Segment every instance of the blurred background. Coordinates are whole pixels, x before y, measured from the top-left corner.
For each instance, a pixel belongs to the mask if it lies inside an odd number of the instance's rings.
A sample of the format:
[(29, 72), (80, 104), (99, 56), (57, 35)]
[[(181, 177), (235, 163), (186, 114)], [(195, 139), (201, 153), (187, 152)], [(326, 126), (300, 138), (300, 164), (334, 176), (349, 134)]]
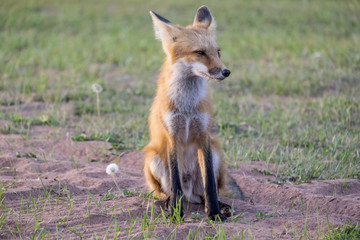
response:
[[(149, 10), (154, 11), (175, 23), (183, 25), (191, 24), (198, 7), (206, 3), (218, 23), (217, 40), (222, 49), (222, 59), (232, 72), (231, 77), (222, 83), (211, 83), (211, 94), (215, 111), (213, 132), (221, 139), (227, 164), (236, 168), (240, 161), (264, 161), (277, 164), (279, 181), (305, 182), (311, 179), (338, 178), (359, 178), (360, 148), (360, 2), (355, 0), (335, 1), (246, 0), (214, 1), (141, 1), (137, 0), (71, 1), (32, 1), (1, 0), (0, 6), (0, 102), (2, 110), (0, 118), (7, 123), (0, 128), (3, 135), (14, 133), (25, 134), (34, 125), (45, 124), (64, 129), (64, 133), (69, 132), (74, 141), (97, 139), (111, 142), (117, 150), (139, 150), (148, 142), (147, 117), (156, 87), (156, 78), (164, 57), (160, 42), (155, 40)], [(96, 82), (103, 90), (97, 94), (90, 88)]]

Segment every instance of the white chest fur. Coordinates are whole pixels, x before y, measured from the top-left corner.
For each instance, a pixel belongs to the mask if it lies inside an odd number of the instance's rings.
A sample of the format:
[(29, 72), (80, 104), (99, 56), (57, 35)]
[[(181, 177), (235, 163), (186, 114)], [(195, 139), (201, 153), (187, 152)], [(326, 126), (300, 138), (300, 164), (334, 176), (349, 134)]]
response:
[(199, 63), (186, 63), (181, 59), (171, 66), (172, 74), (170, 79), (170, 83), (168, 95), (169, 99), (173, 102), (176, 108), (181, 112), (189, 112), (193, 110), (200, 101), (206, 97), (207, 91), (207, 83), (205, 78), (199, 77), (194, 75), (194, 71), (199, 68), (199, 65), (204, 67), (206, 67)]
[(172, 75), (169, 88), (168, 97), (174, 105), (174, 110), (164, 114), (163, 120), (170, 134), (178, 137), (182, 141), (186, 142), (200, 133), (204, 132), (208, 127), (210, 116), (206, 113), (197, 112), (196, 107), (199, 102), (205, 98), (207, 93), (207, 83), (205, 78), (194, 76), (194, 71), (199, 67), (199, 63), (186, 63), (181, 59), (172, 65)]
[(206, 113), (201, 113), (185, 114), (177, 112), (169, 112), (164, 115), (163, 120), (167, 128), (171, 135), (175, 136), (181, 142), (185, 143), (192, 139), (195, 139), (200, 136), (200, 134), (206, 131), (208, 127), (209, 121), (209, 115)]

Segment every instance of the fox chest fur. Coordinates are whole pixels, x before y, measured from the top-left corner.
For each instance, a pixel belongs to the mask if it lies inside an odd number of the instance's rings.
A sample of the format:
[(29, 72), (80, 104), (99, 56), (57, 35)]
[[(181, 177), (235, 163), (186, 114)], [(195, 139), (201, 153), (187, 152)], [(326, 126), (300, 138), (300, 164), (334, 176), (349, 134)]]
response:
[(184, 63), (182, 60), (180, 60), (172, 66), (172, 75), (169, 82), (169, 90), (167, 96), (172, 106), (170, 111), (165, 112), (162, 119), (168, 132), (173, 136), (174, 136), (177, 142), (185, 144), (190, 142), (197, 141), (208, 129), (210, 117), (209, 113), (200, 111), (197, 105), (206, 98), (207, 92), (206, 79), (198, 76), (192, 76), (186, 73), (192, 71), (193, 65)]

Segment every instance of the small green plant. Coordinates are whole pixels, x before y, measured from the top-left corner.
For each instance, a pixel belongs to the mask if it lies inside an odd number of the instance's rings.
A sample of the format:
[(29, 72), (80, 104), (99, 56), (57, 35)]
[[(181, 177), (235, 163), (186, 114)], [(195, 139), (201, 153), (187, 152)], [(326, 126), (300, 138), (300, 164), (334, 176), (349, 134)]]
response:
[(265, 176), (274, 176), (274, 174), (266, 170), (263, 170), (255, 168), (254, 167), (253, 171), (258, 172)]
[(201, 220), (202, 218), (201, 214), (192, 212), (190, 216), (191, 218), (192, 219), (197, 220)]
[(187, 240), (194, 239), (198, 239), (197, 236), (202, 225), (203, 221), (202, 219), (201, 221), (195, 232), (193, 232), (193, 229), (190, 229), (186, 237)]
[(16, 124), (26, 124), (31, 126), (34, 125), (43, 125), (58, 126), (59, 124), (59, 122), (51, 115), (43, 114), (39, 116), (41, 117), (35, 118), (25, 118), (18, 114), (16, 115), (14, 115), (6, 118)]
[(241, 214), (238, 214), (234, 216), (233, 216), (231, 220), (229, 220), (230, 224), (232, 222), (237, 222), (243, 215), (243, 213), (239, 213)]
[(138, 195), (135, 191), (124, 188), (122, 192), (125, 197), (131, 197), (138, 196)]
[(180, 199), (179, 197), (178, 204), (177, 202), (176, 206), (171, 206), (171, 207), (173, 210), (173, 214), (171, 215), (169, 215), (170, 222), (174, 223), (175, 224), (182, 224), (184, 222), (184, 218), (181, 215), (182, 200), (182, 196)]
[(147, 239), (145, 238), (149, 237), (149, 232), (153, 230), (157, 221), (158, 221), (161, 215), (160, 214), (156, 216), (155, 217), (154, 206), (154, 199), (152, 199), (150, 209), (150, 217), (148, 213), (149, 209), (149, 204), (142, 219), (141, 227), (141, 231), (142, 229), (144, 239)]
[(262, 220), (270, 218), (274, 216), (274, 213), (269, 213), (267, 214), (261, 211), (256, 211), (256, 216), (255, 216), (257, 221), (260, 220)]
[(344, 223), (344, 224), (333, 229), (329, 230), (328, 234), (325, 234), (323, 239), (326, 240), (356, 240), (360, 239), (360, 229), (358, 225), (359, 224), (355, 224), (350, 221), (349, 225)]
[(243, 239), (243, 231), (242, 229), (240, 233), (239, 230), (234, 236), (233, 232), (231, 230), (225, 231), (225, 229), (223, 225), (216, 225), (214, 221), (207, 219), (207, 223), (212, 227), (209, 230), (201, 239), (214, 239), (219, 240), (234, 239), (232, 240), (239, 239)]
[(96, 140), (92, 138), (87, 136), (85, 133), (81, 133), (79, 134), (74, 134), (72, 138), (73, 141), (81, 141), (79, 142), (86, 141)]
[(106, 201), (115, 200), (118, 198), (118, 194), (113, 192), (112, 191), (112, 187), (111, 189), (107, 191), (102, 199), (102, 201)]
[(18, 152), (16, 152), (16, 157), (21, 158), (32, 158), (37, 160), (38, 159), (37, 155), (31, 152), (26, 153), (22, 154), (21, 154)]
[(94, 202), (101, 212), (105, 213), (106, 212), (101, 206), (101, 201), (97, 201), (94, 196), (93, 196), (89, 190), (86, 190), (88, 195), (91, 197)]
[(5, 134), (22, 134), (22, 135), (26, 134), (26, 133), (25, 129), (21, 126), (16, 126), (19, 124), (13, 124), (11, 123), (4, 126), (4, 127), (0, 129), (0, 133)]
[(111, 143), (111, 147), (112, 146), (110, 150), (122, 150), (127, 149), (127, 148), (124, 143), (123, 139), (119, 134), (113, 133), (100, 134), (98, 133), (91, 134), (87, 134), (84, 132), (80, 133), (78, 133), (73, 135), (72, 140), (75, 141), (89, 141), (100, 140)]

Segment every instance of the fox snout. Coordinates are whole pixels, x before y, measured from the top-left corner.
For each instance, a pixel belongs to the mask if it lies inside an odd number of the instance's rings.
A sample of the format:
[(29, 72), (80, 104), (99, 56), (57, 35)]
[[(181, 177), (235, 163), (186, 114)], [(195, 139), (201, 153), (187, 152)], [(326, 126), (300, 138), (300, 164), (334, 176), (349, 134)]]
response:
[(209, 70), (209, 74), (214, 78), (221, 81), (222, 80), (229, 76), (231, 73), (232, 72), (228, 69), (227, 68), (223, 69), (222, 69), (218, 67), (215, 67)]
[(224, 69), (222, 72), (222, 74), (224, 77), (228, 77), (231, 73), (232, 72), (228, 69)]

